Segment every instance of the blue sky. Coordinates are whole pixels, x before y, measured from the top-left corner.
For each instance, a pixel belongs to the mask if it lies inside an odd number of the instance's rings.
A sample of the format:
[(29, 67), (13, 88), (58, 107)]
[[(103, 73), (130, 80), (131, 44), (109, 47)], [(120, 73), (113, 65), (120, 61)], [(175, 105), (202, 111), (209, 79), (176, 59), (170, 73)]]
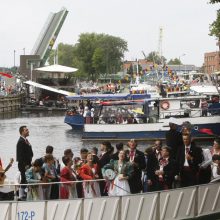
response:
[(16, 50), (16, 56), (15, 63), (19, 66), (19, 55), (23, 54), (24, 47), (26, 54), (30, 53), (39, 34), (48, 17), (50, 12), (57, 12), (64, 6), (69, 12), (55, 44), (62, 42), (75, 45), (81, 33), (89, 32), (104, 33), (120, 37), (127, 41), (129, 50), (125, 55), (125, 59), (130, 60), (143, 57), (141, 50), (148, 54), (152, 51), (157, 51), (159, 43), (159, 28), (163, 27), (162, 49), (163, 55), (168, 59), (181, 57), (181, 61), (185, 64), (194, 64), (198, 66), (202, 65), (205, 52), (217, 51), (216, 41), (214, 37), (209, 36), (209, 26), (216, 18), (216, 11), (219, 7), (219, 4), (214, 5), (208, 4), (208, 0), (138, 0), (134, 1), (128, 0), (113, 0), (109, 1), (103, 0), (39, 0), (35, 1), (31, 0), (0, 0), (1, 7), (0, 20), (0, 66), (8, 67), (13, 66), (14, 60), (14, 50)]

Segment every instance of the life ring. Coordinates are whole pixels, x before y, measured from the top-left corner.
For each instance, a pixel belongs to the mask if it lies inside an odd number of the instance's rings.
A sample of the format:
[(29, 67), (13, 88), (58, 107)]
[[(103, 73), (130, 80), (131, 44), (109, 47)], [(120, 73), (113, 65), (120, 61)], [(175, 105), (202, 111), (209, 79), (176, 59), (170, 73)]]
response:
[(160, 105), (163, 110), (168, 110), (170, 106), (170, 103), (168, 101), (164, 101), (160, 103), (162, 104)]

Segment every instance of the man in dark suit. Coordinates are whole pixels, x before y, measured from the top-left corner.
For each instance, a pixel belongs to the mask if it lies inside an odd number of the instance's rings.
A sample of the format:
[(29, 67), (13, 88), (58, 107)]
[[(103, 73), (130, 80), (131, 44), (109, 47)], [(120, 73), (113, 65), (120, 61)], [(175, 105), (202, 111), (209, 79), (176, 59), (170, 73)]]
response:
[(116, 151), (117, 149), (116, 154), (115, 152), (112, 156), (111, 154), (111, 159), (115, 160), (119, 160), (119, 157), (118, 156), (120, 151), (123, 150), (123, 143), (117, 143), (116, 146)]
[[(21, 176), (21, 184), (25, 184), (27, 183), (26, 180), (25, 172), (31, 165), (33, 154), (32, 148), (27, 138), (29, 135), (29, 131), (27, 127), (25, 126), (21, 126), (19, 129), (20, 137), (17, 143), (16, 156), (18, 164), (18, 168), (20, 172)], [(24, 186), (20, 187), (23, 189), (26, 187)]]
[(175, 175), (176, 175), (176, 168), (177, 170), (176, 162), (171, 156), (170, 158), (171, 152), (171, 148), (166, 146), (165, 145), (162, 149), (161, 154), (162, 156), (159, 161), (158, 171), (157, 169), (155, 173), (157, 176), (157, 182), (158, 190), (161, 190), (172, 189), (172, 187)]
[[(105, 141), (101, 143), (100, 148), (101, 154), (99, 158), (99, 163), (100, 169), (99, 176), (102, 180), (103, 176), (101, 170), (104, 166), (110, 162), (111, 156), (112, 147), (110, 142), (109, 141)], [(104, 181), (100, 181), (100, 191), (102, 196), (107, 196), (106, 183)]]
[(174, 158), (172, 159), (176, 159), (177, 155), (178, 149), (182, 144), (183, 146), (182, 136), (181, 131), (180, 133), (177, 129), (178, 127), (177, 123), (178, 123), (176, 119), (171, 117), (169, 120), (169, 124), (170, 130), (166, 132), (166, 145), (171, 148), (172, 152), (172, 155), (170, 155)]
[(198, 183), (198, 177), (199, 165), (203, 160), (203, 155), (202, 150), (199, 146), (198, 148), (192, 140), (191, 142), (191, 137), (189, 134), (185, 134), (181, 137), (183, 137), (183, 144), (179, 149), (178, 154), (177, 161), (179, 164), (178, 169), (179, 167), (180, 181), (181, 187), (185, 187), (195, 185)]
[(128, 143), (129, 151), (126, 153), (128, 153), (127, 157), (132, 164), (134, 169), (133, 175), (132, 176), (129, 180), (129, 184), (131, 192), (132, 193), (140, 193), (142, 190), (143, 189), (141, 177), (142, 177), (142, 169), (143, 171), (146, 167), (146, 165), (144, 153), (136, 149), (137, 147), (137, 142), (133, 139), (131, 139)]

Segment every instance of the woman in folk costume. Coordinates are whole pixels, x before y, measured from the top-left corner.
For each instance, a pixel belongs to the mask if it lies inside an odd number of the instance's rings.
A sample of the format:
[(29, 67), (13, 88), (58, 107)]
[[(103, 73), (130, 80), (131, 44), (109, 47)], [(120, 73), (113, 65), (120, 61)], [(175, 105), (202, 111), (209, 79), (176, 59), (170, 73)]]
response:
[[(68, 199), (77, 198), (76, 184), (72, 182), (70, 182), (68, 181), (76, 181), (76, 175), (74, 175), (74, 171), (72, 169), (73, 162), (72, 158), (71, 158), (67, 156), (63, 156), (62, 159), (62, 160), (65, 165), (66, 166), (62, 168), (60, 175), (60, 179), (62, 183), (60, 187), (60, 199)], [(70, 183), (64, 183), (67, 182), (68, 182)]]
[[(98, 170), (98, 165), (93, 163), (93, 157), (92, 153), (88, 153), (87, 158), (87, 163), (82, 166), (79, 170), (79, 174), (82, 179), (85, 180), (92, 180), (99, 179)], [(100, 196), (100, 192), (99, 183), (95, 181), (84, 181), (83, 183), (83, 187), (84, 197), (87, 198), (91, 198), (98, 197)]]
[(109, 184), (108, 195), (111, 196), (121, 196), (130, 194), (130, 189), (129, 185), (128, 180), (131, 176), (133, 173), (133, 168), (130, 162), (126, 162), (126, 155), (125, 151), (121, 150), (119, 153), (118, 158), (119, 156), (119, 160), (112, 160), (111, 159), (110, 164), (105, 165), (102, 170), (103, 174), (103, 178), (104, 176), (107, 180), (108, 178), (108, 177), (105, 171), (108, 169), (112, 169), (116, 173), (116, 177), (108, 182), (111, 184)]
[(216, 178), (219, 177), (219, 173), (216, 171), (220, 169), (218, 168), (220, 164), (220, 140), (219, 138), (215, 138), (217, 139), (214, 139), (213, 146), (210, 151), (212, 156), (211, 170), (212, 174), (212, 178)]

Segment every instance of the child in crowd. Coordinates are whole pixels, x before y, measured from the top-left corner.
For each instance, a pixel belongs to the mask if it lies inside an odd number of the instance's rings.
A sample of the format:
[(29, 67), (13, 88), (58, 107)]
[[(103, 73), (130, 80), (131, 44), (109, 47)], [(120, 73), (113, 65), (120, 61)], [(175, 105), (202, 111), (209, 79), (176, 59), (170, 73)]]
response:
[[(43, 165), (43, 169), (45, 173), (44, 172), (44, 176), (43, 180), (46, 182), (53, 182), (57, 180), (57, 176), (56, 169), (54, 165), (54, 159), (52, 155), (50, 154), (46, 155), (45, 156), (45, 161)], [(51, 199), (51, 196), (54, 196), (54, 193), (51, 193), (52, 192), (52, 188), (54, 184), (52, 185), (45, 185), (44, 188), (44, 196), (46, 200)], [(56, 195), (57, 193), (57, 192), (55, 193)]]
[[(40, 183), (42, 182), (41, 171), (41, 164), (39, 160), (35, 160), (31, 167), (25, 172), (27, 183)], [(27, 200), (36, 200), (43, 199), (43, 195), (42, 186), (40, 185), (32, 185), (28, 187)]]

